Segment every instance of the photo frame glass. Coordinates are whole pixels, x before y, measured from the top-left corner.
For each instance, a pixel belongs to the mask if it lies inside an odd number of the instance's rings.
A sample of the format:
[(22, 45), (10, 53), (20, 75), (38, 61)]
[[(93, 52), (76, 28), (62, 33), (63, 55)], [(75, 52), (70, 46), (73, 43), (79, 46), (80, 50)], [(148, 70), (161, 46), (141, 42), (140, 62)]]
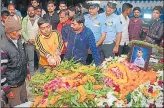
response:
[(134, 44), (131, 49), (130, 56), (130, 63), (132, 63), (138, 67), (144, 70), (147, 70), (149, 62), (150, 56), (152, 52), (152, 48), (147, 46)]

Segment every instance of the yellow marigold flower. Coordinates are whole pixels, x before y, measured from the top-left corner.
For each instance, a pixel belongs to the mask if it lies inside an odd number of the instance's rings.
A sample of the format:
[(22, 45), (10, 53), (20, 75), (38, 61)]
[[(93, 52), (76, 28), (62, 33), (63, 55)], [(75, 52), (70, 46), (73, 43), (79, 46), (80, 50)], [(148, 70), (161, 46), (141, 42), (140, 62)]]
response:
[(142, 93), (146, 96), (148, 96), (148, 92), (145, 86), (142, 90)]
[(159, 91), (157, 90), (156, 90), (152, 93), (151, 94), (151, 98), (155, 98), (159, 95)]

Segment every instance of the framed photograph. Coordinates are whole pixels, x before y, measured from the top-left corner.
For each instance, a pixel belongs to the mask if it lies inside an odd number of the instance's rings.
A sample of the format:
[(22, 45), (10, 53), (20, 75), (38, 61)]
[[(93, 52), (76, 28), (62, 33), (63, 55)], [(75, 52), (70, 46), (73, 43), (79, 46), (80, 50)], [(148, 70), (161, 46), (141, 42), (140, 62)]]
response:
[(149, 64), (149, 60), (152, 53), (152, 48), (148, 46), (141, 45), (135, 44), (133, 44), (132, 48), (131, 46), (130, 57), (130, 63), (132, 63), (138, 67), (144, 70), (147, 70)]

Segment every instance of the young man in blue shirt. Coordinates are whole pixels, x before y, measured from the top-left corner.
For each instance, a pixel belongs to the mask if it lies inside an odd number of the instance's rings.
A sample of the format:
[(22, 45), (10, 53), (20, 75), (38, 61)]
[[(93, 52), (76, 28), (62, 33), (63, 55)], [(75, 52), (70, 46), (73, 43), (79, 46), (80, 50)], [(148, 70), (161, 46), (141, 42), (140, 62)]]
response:
[[(65, 59), (68, 60), (69, 60), (73, 58), (74, 60), (83, 64), (86, 64), (86, 59), (88, 54), (88, 50), (90, 49), (92, 53), (93, 58), (96, 65), (100, 65), (101, 63), (100, 57), (96, 46), (95, 38), (92, 31), (84, 25), (85, 21), (84, 16), (81, 14), (76, 14), (73, 18), (71, 24), (71, 26), (66, 26), (67, 30), (69, 30), (69, 32), (65, 33), (62, 29), (62, 34), (63, 40), (67, 48), (65, 55)], [(63, 29), (65, 29), (64, 27)]]

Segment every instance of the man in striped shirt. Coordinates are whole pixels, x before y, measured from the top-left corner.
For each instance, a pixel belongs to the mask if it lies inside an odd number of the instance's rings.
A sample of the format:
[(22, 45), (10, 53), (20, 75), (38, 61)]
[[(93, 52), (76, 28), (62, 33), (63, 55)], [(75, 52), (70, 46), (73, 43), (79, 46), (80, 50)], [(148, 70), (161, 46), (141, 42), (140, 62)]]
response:
[(35, 40), (36, 48), (39, 52), (40, 56), (40, 62), (39, 62), (42, 68), (43, 67), (50, 66), (50, 65), (54, 66), (59, 65), (61, 60), (60, 55), (61, 51), (63, 47), (62, 39), (61, 38), (60, 34), (56, 31), (52, 31), (52, 25), (51, 25), (49, 20), (47, 19), (40, 18), (38, 21), (38, 25), (40, 30), (40, 34), (37, 36)]

